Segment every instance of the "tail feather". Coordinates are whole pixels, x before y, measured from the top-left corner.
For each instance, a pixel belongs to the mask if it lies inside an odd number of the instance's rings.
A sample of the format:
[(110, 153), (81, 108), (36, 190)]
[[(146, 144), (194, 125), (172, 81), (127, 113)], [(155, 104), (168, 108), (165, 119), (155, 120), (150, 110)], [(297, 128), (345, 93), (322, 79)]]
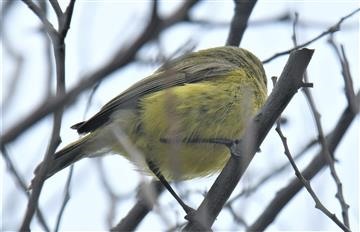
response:
[[(75, 142), (70, 144), (64, 148), (54, 154), (54, 159), (50, 166), (48, 168), (47, 172), (46, 179), (50, 177), (56, 173), (69, 166), (75, 162), (85, 157), (87, 154), (86, 144), (88, 143), (88, 137), (86, 136)], [(34, 172), (35, 176), (39, 171), (43, 163), (40, 163), (35, 170)]]

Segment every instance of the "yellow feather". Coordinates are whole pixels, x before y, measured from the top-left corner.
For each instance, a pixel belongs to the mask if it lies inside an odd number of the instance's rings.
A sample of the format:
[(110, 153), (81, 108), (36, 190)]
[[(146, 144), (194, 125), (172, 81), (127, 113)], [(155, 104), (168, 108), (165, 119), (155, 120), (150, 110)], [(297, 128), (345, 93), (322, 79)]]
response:
[(224, 145), (206, 142), (193, 143), (199, 140), (223, 139), (232, 140), (241, 138), (244, 128), (249, 120), (263, 104), (266, 98), (266, 77), (261, 62), (252, 54), (244, 49), (233, 47), (219, 47), (192, 53), (171, 61), (163, 66), (152, 75), (139, 82), (115, 98), (103, 107), (100, 112), (86, 122), (78, 123), (73, 127), (81, 133), (88, 133), (81, 140), (70, 145), (57, 153), (54, 168), (50, 169), (48, 177), (81, 158), (102, 155), (106, 153), (117, 153), (124, 156), (137, 165), (140, 170), (149, 172), (146, 161), (150, 161), (156, 164), (160, 171), (168, 180), (177, 179), (187, 179), (209, 175), (222, 169), (229, 157), (229, 151)]

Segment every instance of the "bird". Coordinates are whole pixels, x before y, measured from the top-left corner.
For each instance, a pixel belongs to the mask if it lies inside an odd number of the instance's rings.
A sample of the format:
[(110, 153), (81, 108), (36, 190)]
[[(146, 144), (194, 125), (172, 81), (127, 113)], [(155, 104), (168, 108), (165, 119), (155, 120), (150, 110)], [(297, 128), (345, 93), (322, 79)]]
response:
[(262, 63), (256, 56), (246, 49), (230, 46), (220, 46), (186, 54), (166, 62), (151, 75), (136, 83), (104, 105), (99, 112), (86, 121), (75, 124), (71, 128), (76, 130), (82, 137), (56, 152), (51, 163), (47, 168), (46, 179), (77, 161), (85, 158), (101, 156), (108, 154), (119, 154), (132, 162), (139, 171), (147, 175), (153, 175), (166, 181), (185, 180), (212, 175), (222, 169), (230, 156), (229, 149), (222, 144), (214, 141), (226, 140), (233, 141), (241, 138), (247, 123), (264, 104), (267, 94), (267, 79)]

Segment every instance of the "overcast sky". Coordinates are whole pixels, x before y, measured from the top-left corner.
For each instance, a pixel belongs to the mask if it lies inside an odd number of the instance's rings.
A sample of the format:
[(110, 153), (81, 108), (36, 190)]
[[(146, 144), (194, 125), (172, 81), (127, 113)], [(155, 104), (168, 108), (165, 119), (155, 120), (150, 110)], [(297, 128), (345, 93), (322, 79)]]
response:
[[(141, 31), (149, 14), (150, 1), (80, 1), (76, 3), (70, 30), (66, 39), (66, 86), (70, 89), (86, 74), (98, 68), (108, 60), (117, 48), (131, 42)], [(241, 45), (255, 54), (262, 60), (292, 47), (292, 23), (270, 23), (256, 24), (259, 20), (268, 19), (287, 13), (299, 12), (298, 42), (302, 43), (315, 37), (358, 7), (359, 1), (259, 1), (255, 7)], [(22, 2), (18, 2), (8, 14), (4, 25), (12, 47), (24, 56), (25, 61), (13, 99), (1, 116), (3, 132), (27, 115), (42, 101), (45, 95), (47, 63), (44, 48), (44, 36), (38, 32), (39, 20)], [(85, 159), (76, 164), (71, 190), (71, 197), (63, 217), (61, 230), (108, 230), (106, 215), (109, 209), (108, 198), (101, 184), (96, 163), (99, 159)], [(307, 47), (316, 49), (308, 69), (310, 81), (314, 83), (313, 93), (316, 104), (321, 114), (325, 134), (332, 130), (347, 103), (343, 91), (344, 86), (339, 63), (325, 37)], [(160, 64), (135, 62), (116, 72), (104, 80), (95, 94), (91, 107), (85, 116), (85, 106), (90, 93), (85, 93), (65, 112), (61, 131), (62, 141), (60, 148), (79, 137), (70, 126), (96, 113), (101, 106), (135, 82), (152, 73)], [(349, 213), (353, 232), (359, 230), (359, 120), (357, 117), (335, 153), (339, 161), (336, 166), (344, 187), (345, 199), (350, 206)], [(169, 56), (186, 43), (195, 45), (195, 50), (225, 45), (229, 26), (206, 27), (182, 23), (167, 30), (159, 39), (161, 50), (164, 56)], [(306, 191), (301, 191), (268, 229), (273, 230), (338, 230), (337, 226), (314, 207), (314, 203)], [(35, 165), (42, 160), (51, 130), (51, 120), (48, 116), (8, 146), (12, 159), (25, 179), (30, 182)], [(108, 156), (103, 159), (107, 177), (115, 191), (129, 197), (118, 204), (114, 223), (118, 222), (133, 205), (135, 198), (135, 188), (142, 177), (128, 161), (119, 156)], [(303, 95), (300, 91), (289, 105), (284, 114), (288, 121), (284, 128), (291, 150), (296, 155), (317, 133), (311, 113)], [(260, 152), (253, 160), (237, 191), (254, 183), (277, 166), (287, 162), (280, 140), (273, 129), (265, 140)], [(2, 230), (17, 230), (24, 215), (27, 200), (6, 170), (5, 162), (1, 159), (2, 201)], [(294, 175), (290, 169), (259, 189), (251, 198), (241, 200), (236, 206), (247, 212), (244, 217), (250, 225), (280, 188), (286, 185)], [(355, 93), (359, 88), (359, 15), (345, 21), (342, 31), (335, 34), (336, 42), (343, 44), (349, 61), (354, 83)], [(63, 192), (68, 170), (65, 170), (46, 181), (40, 200), (40, 205), (50, 225), (54, 225), (59, 208), (62, 202)], [(203, 1), (191, 12), (193, 17), (219, 23), (230, 22), (233, 12), (233, 1)], [(341, 219), (341, 213), (338, 201), (334, 197), (336, 189), (328, 170), (323, 170), (311, 183), (325, 205)], [(163, 230), (175, 224), (177, 219), (183, 219), (183, 211), (177, 207), (166, 215), (167, 223), (156, 213), (149, 214), (138, 230), (159, 229)], [(2, 96), (6, 96), (11, 80), (11, 74), (14, 70), (14, 61), (2, 46), (1, 78)], [(184, 182), (177, 190), (181, 193), (188, 189), (204, 191), (209, 189), (216, 176)], [(289, 56), (284, 56), (264, 65), (270, 83), (270, 76), (279, 76)], [(138, 55), (139, 60), (156, 59), (159, 50), (158, 43), (151, 43), (142, 49)], [(224, 210), (214, 224), (214, 229), (242, 229), (231, 227), (234, 223), (228, 212)], [(160, 1), (161, 15), (168, 15), (180, 5), (182, 1)], [(176, 204), (167, 192), (160, 197), (160, 209), (167, 213)], [(319, 148), (315, 147), (308, 152), (299, 162), (300, 169), (306, 166)], [(194, 192), (186, 201), (195, 208), (202, 201), (202, 195)], [(34, 218), (32, 228), (40, 229), (38, 222)], [(55, 23), (55, 15), (50, 10), (50, 17)], [(66, 0), (61, 5), (66, 6)]]

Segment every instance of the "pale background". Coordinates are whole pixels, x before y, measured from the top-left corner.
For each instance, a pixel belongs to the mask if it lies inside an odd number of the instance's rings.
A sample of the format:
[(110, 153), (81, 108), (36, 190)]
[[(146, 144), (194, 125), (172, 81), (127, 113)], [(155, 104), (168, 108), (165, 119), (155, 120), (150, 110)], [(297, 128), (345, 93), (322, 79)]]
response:
[[(149, 14), (150, 1), (80, 1), (76, 2), (70, 30), (66, 39), (66, 82), (68, 88), (76, 84), (81, 76), (94, 70), (106, 61), (119, 46), (123, 46), (140, 33)], [(250, 18), (250, 24), (240, 45), (250, 50), (263, 60), (278, 52), (291, 48), (292, 23), (274, 23), (251, 27), (251, 22), (281, 15), (286, 12), (298, 12), (300, 21), (306, 23), (305, 27), (298, 27), (298, 42), (302, 43), (316, 36), (338, 21), (342, 17), (359, 7), (358, 1), (258, 1)], [(20, 77), (16, 91), (9, 108), (1, 112), (1, 128), (5, 131), (39, 104), (45, 95), (46, 77), (46, 63), (44, 53), (44, 38), (38, 31), (39, 20), (22, 2), (18, 2), (9, 14), (5, 26), (13, 47), (25, 56), (25, 65)], [(71, 188), (71, 198), (66, 208), (60, 230), (105, 230), (109, 228), (106, 218), (109, 208), (108, 198), (101, 184), (95, 160), (86, 159), (76, 163)], [(343, 91), (344, 84), (339, 63), (325, 37), (307, 47), (316, 49), (308, 69), (310, 81), (314, 83), (313, 94), (320, 113), (325, 133), (331, 131), (347, 103)], [(350, 224), (353, 231), (359, 231), (359, 119), (356, 118), (336, 151), (336, 156), (339, 160), (336, 167), (343, 184), (345, 199), (349, 205)], [(337, 226), (317, 209), (308, 193), (303, 190), (286, 206), (268, 230), (340, 230)], [(34, 168), (43, 158), (50, 134), (51, 118), (47, 117), (8, 146), (11, 157), (25, 179), (30, 182)], [(164, 55), (169, 55), (190, 40), (197, 45), (195, 50), (224, 45), (227, 37), (229, 27), (204, 27), (182, 23), (166, 31), (160, 38), (160, 46)], [(136, 187), (141, 177), (128, 162), (120, 156), (108, 156), (103, 159), (107, 177), (114, 191), (126, 197), (118, 205), (113, 225), (119, 221), (134, 204)], [(303, 94), (299, 91), (284, 113), (289, 121), (283, 130), (288, 139), (290, 149), (295, 154), (317, 135), (312, 116)], [(127, 66), (104, 80), (95, 95), (94, 100), (85, 118), (98, 111), (101, 106), (133, 83), (152, 73), (159, 66), (155, 64), (142, 64), (138, 62)], [(18, 230), (26, 208), (27, 198), (17, 187), (12, 177), (8, 173), (4, 162), (1, 158), (1, 230)], [(261, 147), (262, 152), (256, 155), (239, 186), (238, 192), (242, 188), (250, 185), (279, 165), (287, 161), (279, 138), (273, 129)], [(280, 188), (286, 185), (294, 175), (293, 170), (289, 169), (262, 187), (252, 197), (241, 199), (236, 205), (238, 211), (244, 210), (243, 216), (250, 225)], [(344, 30), (335, 34), (336, 41), (344, 44), (354, 82), (355, 93), (359, 88), (359, 14), (344, 22)], [(46, 181), (40, 199), (40, 205), (50, 226), (54, 226), (57, 214), (63, 198), (63, 192), (68, 170), (65, 170)], [(160, 209), (167, 214), (166, 221), (157, 214), (151, 212), (140, 226), (139, 230), (165, 230), (183, 220), (184, 213), (166, 191), (161, 196), (159, 202)], [(194, 18), (220, 22), (230, 22), (233, 12), (233, 1), (204, 1), (198, 4), (191, 13)], [(335, 197), (336, 189), (328, 169), (324, 170), (311, 181), (317, 194), (328, 209), (341, 218), (340, 206)], [(63, 141), (60, 148), (79, 136), (68, 127), (84, 119), (85, 105), (90, 93), (86, 91), (64, 114), (61, 136)], [(203, 200), (197, 190), (208, 191), (216, 176), (183, 182), (176, 190), (181, 193), (192, 190), (191, 196), (185, 200), (194, 208)], [(13, 70), (14, 62), (1, 47), (1, 89), (3, 97), (7, 92), (10, 74)], [(223, 210), (214, 225), (215, 230), (240, 230), (244, 228), (236, 225), (228, 211)], [(264, 65), (270, 82), (270, 76), (279, 76), (288, 56), (284, 56)], [(151, 43), (141, 50), (139, 57), (143, 59), (155, 58), (159, 49), (156, 43)], [(161, 15), (170, 14), (182, 1), (160, 1)], [(318, 145), (298, 162), (300, 169), (304, 168), (319, 148)], [(35, 216), (31, 227), (36, 230), (41, 229)], [(55, 15), (51, 12), (51, 19), (55, 22)], [(62, 1), (62, 6), (67, 6), (67, 1)]]

